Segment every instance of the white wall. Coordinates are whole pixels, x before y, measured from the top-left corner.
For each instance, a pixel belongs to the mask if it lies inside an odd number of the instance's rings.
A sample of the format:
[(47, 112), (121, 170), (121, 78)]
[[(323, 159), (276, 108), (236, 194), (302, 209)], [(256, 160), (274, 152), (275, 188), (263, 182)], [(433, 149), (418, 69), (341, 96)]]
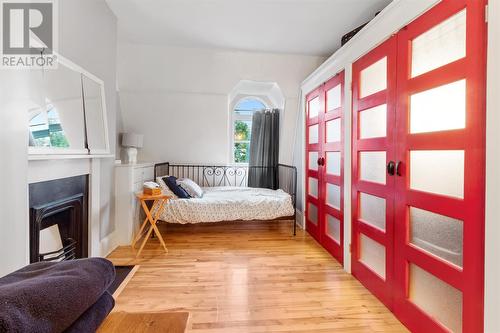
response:
[(29, 257), (28, 248), (28, 208), (27, 185), (28, 164), (27, 157), (28, 135), (27, 136), (28, 113), (26, 107), (26, 102), (29, 98), (29, 88), (28, 72), (20, 72), (16, 70), (0, 70), (0, 122), (3, 128), (0, 132), (0, 277), (22, 266), (27, 262)]
[[(28, 263), (28, 221), (28, 151), (27, 147), (28, 119), (26, 104), (30, 96), (30, 72), (25, 70), (0, 70), (0, 122), (2, 126), (0, 133), (0, 255), (0, 277)], [(105, 81), (106, 89), (108, 118), (112, 148), (114, 153), (116, 102), (115, 84), (116, 78), (116, 19), (103, 0), (59, 0), (59, 53)], [(113, 158), (100, 162), (102, 178), (100, 202), (101, 208), (101, 238), (110, 233), (114, 228), (111, 217)]]
[(282, 129), (280, 160), (285, 163), (291, 163), (296, 121), (300, 82), (325, 59), (321, 57), (256, 53), (129, 44), (120, 44), (118, 52), (118, 83), (124, 130), (144, 133), (144, 148), (139, 151), (139, 159), (147, 161), (157, 161), (219, 163), (227, 163), (229, 158), (229, 146), (228, 129), (229, 123), (228, 96), (239, 80), (249, 80), (271, 82), (277, 82), (286, 99)]

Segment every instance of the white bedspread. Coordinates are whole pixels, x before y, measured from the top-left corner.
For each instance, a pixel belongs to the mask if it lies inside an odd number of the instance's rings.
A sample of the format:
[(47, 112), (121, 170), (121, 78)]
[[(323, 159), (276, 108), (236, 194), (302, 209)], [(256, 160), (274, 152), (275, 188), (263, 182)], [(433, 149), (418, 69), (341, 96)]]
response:
[(291, 196), (282, 190), (274, 190), (257, 188), (237, 187), (208, 187), (203, 189), (205, 193), (202, 198), (180, 199), (172, 199), (166, 205), (160, 219), (167, 222), (180, 223), (182, 224), (191, 223), (245, 220), (269, 220), (281, 217), (292, 216), (294, 213)]

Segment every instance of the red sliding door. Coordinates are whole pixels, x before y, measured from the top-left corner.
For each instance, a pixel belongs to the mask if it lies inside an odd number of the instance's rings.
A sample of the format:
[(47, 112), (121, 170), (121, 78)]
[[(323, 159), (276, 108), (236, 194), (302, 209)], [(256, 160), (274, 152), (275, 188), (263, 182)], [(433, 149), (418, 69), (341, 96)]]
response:
[(485, 2), (480, 0), (450, 0), (442, 2), (398, 33), (398, 80), (396, 198), (395, 270), (397, 285), (395, 312), (410, 329), (421, 332), (483, 332), (484, 231), (485, 145), (485, 62), (486, 41)]
[(306, 221), (306, 230), (315, 238), (320, 241), (320, 231), (321, 189), (320, 183), (321, 181), (321, 175), (320, 171), (322, 151), (321, 139), (324, 135), (324, 129), (321, 123), (322, 122), (324, 110), (321, 106), (323, 99), (321, 95), (321, 86), (306, 96), (307, 109), (306, 130), (306, 205), (305, 209)]
[(307, 231), (341, 263), (343, 262), (343, 153), (344, 137), (343, 133), (344, 93), (344, 72), (341, 72), (307, 96), (307, 119), (306, 142), (307, 150), (306, 154), (307, 176), (306, 224)]
[(392, 307), (392, 296), (391, 289), (395, 284), (392, 270), (394, 258), (394, 195), (395, 149), (394, 145), (395, 125), (396, 60), (397, 40), (393, 37), (353, 64), (353, 130), (352, 159), (353, 163), (352, 186), (352, 273), (391, 309)]
[(357, 61), (353, 66), (353, 188), (352, 195), (353, 239), (352, 271), (354, 275), (390, 308), (413, 332), (465, 332), (474, 333), (483, 331), (484, 249), (485, 132), (485, 85), (486, 43), (485, 0), (444, 0), (403, 29), (396, 35)]

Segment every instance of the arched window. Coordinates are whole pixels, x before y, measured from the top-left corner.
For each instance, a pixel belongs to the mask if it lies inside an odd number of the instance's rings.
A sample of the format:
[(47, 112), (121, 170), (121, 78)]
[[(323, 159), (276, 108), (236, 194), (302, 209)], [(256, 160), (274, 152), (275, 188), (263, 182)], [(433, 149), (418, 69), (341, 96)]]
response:
[(263, 110), (269, 107), (262, 101), (262, 100), (256, 97), (245, 97), (236, 103), (232, 115), (232, 134), (233, 141), (232, 145), (233, 151), (233, 163), (249, 163), (249, 154), (250, 142), (252, 127), (252, 118), (255, 111)]

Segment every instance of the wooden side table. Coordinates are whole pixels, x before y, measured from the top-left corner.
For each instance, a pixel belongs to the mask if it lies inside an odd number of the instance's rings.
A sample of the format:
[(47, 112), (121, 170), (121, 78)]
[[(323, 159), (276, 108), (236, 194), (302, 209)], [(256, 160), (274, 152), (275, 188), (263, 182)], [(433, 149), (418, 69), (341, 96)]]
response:
[[(160, 241), (165, 251), (168, 252), (167, 248), (163, 239), (156, 225), (159, 218), (164, 209), (165, 203), (171, 198), (168, 196), (163, 194), (159, 195), (146, 195), (139, 191), (136, 195), (137, 199), (140, 201), (142, 209), (145, 211), (146, 217), (140, 228), (139, 232), (134, 239), (131, 245), (134, 250), (136, 242), (140, 240), (140, 239), (147, 224), (150, 226), (136, 256), (137, 258), (141, 253), (147, 241), (150, 237), (152, 232), (154, 232)], [(147, 205), (147, 201), (154, 201), (150, 210)], [(154, 216), (151, 213), (156, 209)]]

